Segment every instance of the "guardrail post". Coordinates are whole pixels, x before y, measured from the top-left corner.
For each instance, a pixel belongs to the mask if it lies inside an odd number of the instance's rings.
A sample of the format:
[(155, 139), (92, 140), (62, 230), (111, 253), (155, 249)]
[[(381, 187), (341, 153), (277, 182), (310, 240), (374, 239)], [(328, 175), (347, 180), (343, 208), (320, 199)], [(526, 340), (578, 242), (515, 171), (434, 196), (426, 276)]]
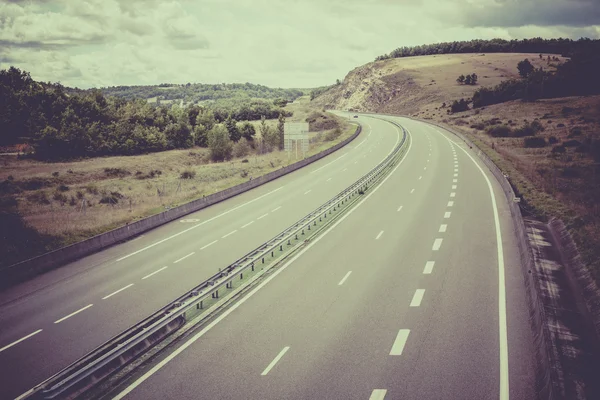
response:
[(322, 217), (319, 217), (319, 222), (322, 222)]
[(274, 257), (274, 253), (275, 252), (271, 251), (271, 257)]
[(302, 235), (306, 234), (304, 233), (304, 229), (302, 229)]
[(202, 299), (199, 303), (198, 305), (197, 303), (197, 309), (203, 309), (203, 300)]
[(313, 226), (316, 226), (316, 220), (313, 221)]
[(295, 236), (295, 240), (298, 240), (298, 236), (296, 232)]
[(262, 262), (264, 265), (264, 257), (262, 257)]
[(280, 247), (280, 251), (283, 251), (282, 246), (281, 244)]
[(251, 270), (254, 271), (254, 268), (255, 266), (253, 261), (251, 265)]
[(244, 279), (243, 278), (243, 273), (240, 273), (240, 280)]
[(291, 242), (289, 238), (287, 244), (287, 245), (291, 245)]
[(212, 293), (212, 298), (218, 298), (218, 290), (216, 290), (216, 291)]

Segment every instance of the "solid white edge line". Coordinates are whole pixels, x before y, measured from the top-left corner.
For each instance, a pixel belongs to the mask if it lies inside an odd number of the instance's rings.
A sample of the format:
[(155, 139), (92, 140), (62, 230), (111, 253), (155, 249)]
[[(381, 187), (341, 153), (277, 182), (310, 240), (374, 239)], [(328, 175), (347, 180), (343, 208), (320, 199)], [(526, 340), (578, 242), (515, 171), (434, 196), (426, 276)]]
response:
[(58, 320), (53, 323), (56, 324), (57, 324), (79, 313), (93, 306), (93, 304), (90, 304), (86, 306)]
[(252, 224), (253, 223), (255, 222), (253, 221), (250, 222), (246, 224), (241, 227), (242, 229)]
[(377, 236), (376, 236), (375, 240), (377, 240), (381, 237), (384, 232), (383, 229), (382, 232), (381, 230)]
[(441, 238), (436, 238), (434, 241), (432, 248), (432, 251), (438, 251), (440, 248), (443, 241), (443, 239)]
[(443, 233), (447, 231), (447, 224), (441, 224), (438, 232), (441, 233)]
[(40, 329), (23, 337), (1, 348), (0, 347), (0, 352), (1, 352), (23, 341), (43, 331)]
[(219, 240), (215, 240), (211, 242), (200, 248), (200, 250), (203, 250), (217, 242)]
[(134, 285), (133, 283), (130, 284), (122, 288), (117, 290), (114, 292), (102, 298), (102, 300), (105, 300), (119, 293), (120, 292), (125, 290)]
[[(335, 223), (319, 236), (312, 241), (261, 283), (249, 292), (249, 293), (218, 316), (203, 329), (174, 351), (143, 375), (132, 383), (121, 392), (114, 397), (113, 400), (120, 400), (178, 355), (203, 336), (211, 329), (249, 299), (263, 287), (282, 272), (307, 251), (310, 249), (343, 221), (376, 192), (394, 173), (402, 164), (407, 157), (412, 147), (412, 139), (404, 156), (392, 171), (371, 191), (358, 203), (346, 213), (339, 218)], [(400, 130), (394, 125), (398, 133), (398, 138), (394, 148), (400, 140)]]
[[(499, 282), (498, 297), (499, 329), (500, 386), (499, 400), (508, 400), (510, 395), (509, 390), (509, 378), (507, 324), (506, 297), (505, 271), (503, 251), (502, 237), (496, 199), (491, 182), (482, 168), (470, 154), (461, 146), (458, 147), (467, 155), (480, 171), (484, 178), (487, 184), (491, 198), (496, 235), (498, 264), (498, 278)], [(447, 140), (452, 143), (455, 143), (443, 133), (435, 129), (439, 133)]]
[(400, 329), (393, 344), (392, 348), (389, 354), (394, 356), (397, 355), (402, 355), (403, 351), (404, 348), (409, 335), (410, 331), (409, 329)]
[(237, 232), (239, 230), (235, 229), (237, 230), (234, 230), (223, 236), (222, 235), (222, 239), (224, 239), (233, 234)]
[(152, 244), (141, 249), (131, 253), (116, 260), (118, 262), (130, 257), (155, 246), (178, 236), (196, 228), (227, 214), (256, 201), (279, 190), (285, 186), (280, 187), (267, 193), (247, 202), (233, 208), (218, 215), (208, 219), (202, 222), (191, 227)]
[(147, 275), (140, 279), (144, 280), (158, 273), (167, 268), (169, 267), (167, 266), (165, 266)]
[(195, 252), (193, 252), (175, 261), (174, 260), (174, 264), (175, 264), (195, 254)]
[(353, 271), (348, 271), (346, 274), (338, 284), (338, 286), (344, 285), (343, 284), (350, 275), (352, 272)]
[(267, 375), (270, 371), (284, 355), (289, 349), (291, 347), (287, 346), (286, 345), (279, 353), (265, 369), (261, 374), (261, 376), (263, 376)]
[(369, 398), (369, 400), (384, 400), (386, 395), (387, 391), (386, 389), (374, 389), (371, 394)]
[(423, 271), (423, 274), (431, 274), (433, 270), (434, 264), (435, 266), (435, 261), (427, 261)]
[(421, 304), (423, 297), (424, 297), (425, 289), (417, 289), (414, 294), (410, 304), (410, 307), (419, 307)]

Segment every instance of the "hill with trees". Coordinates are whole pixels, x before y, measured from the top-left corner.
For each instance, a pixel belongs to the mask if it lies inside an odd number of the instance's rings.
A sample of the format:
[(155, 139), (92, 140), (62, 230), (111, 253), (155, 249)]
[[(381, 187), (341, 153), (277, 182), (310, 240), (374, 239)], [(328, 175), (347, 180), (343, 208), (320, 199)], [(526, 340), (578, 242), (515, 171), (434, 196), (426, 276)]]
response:
[(538, 37), (530, 39), (514, 40), (497, 39), (444, 42), (440, 43), (398, 48), (388, 54), (376, 57), (376, 61), (384, 60), (394, 58), (443, 54), (474, 53), (542, 53), (559, 54), (565, 57), (570, 57), (579, 52), (589, 52), (591, 48), (597, 46), (600, 40), (593, 40), (586, 38), (582, 38), (576, 41), (569, 39), (557, 38), (559, 39), (543, 39)]

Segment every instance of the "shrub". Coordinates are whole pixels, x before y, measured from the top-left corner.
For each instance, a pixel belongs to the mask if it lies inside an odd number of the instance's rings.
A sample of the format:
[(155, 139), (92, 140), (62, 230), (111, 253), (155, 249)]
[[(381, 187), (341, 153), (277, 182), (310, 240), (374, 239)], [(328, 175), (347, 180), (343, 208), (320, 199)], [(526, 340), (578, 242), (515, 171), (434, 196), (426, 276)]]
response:
[(574, 178), (581, 176), (579, 170), (573, 167), (566, 167), (562, 169), (561, 174), (563, 177)]
[(560, 123), (556, 125), (558, 126), (556, 127), (562, 128), (560, 127), (564, 127), (566, 126), (562, 123)]
[(577, 136), (579, 136), (582, 134), (582, 130), (581, 127), (577, 126), (576, 126), (572, 128), (571, 127), (570, 134), (567, 136), (570, 138)]
[(248, 163), (249, 162), (248, 159), (244, 159), (240, 162), (244, 163)]
[(528, 138), (524, 138), (524, 147), (529, 148), (541, 148), (546, 146), (546, 142), (544, 138), (540, 137), (532, 137)]
[(248, 171), (244, 170), (242, 170), (240, 174), (241, 177), (244, 178), (248, 176)]
[(52, 182), (49, 181), (41, 178), (30, 178), (28, 179), (27, 179), (21, 183), (21, 187), (25, 190), (37, 190), (47, 186), (51, 186)]
[(77, 191), (76, 193), (77, 199), (83, 199), (85, 196), (83, 192), (81, 191)]
[(58, 190), (62, 192), (65, 192), (70, 190), (69, 186), (62, 184), (58, 186)]
[(131, 174), (130, 172), (121, 168), (105, 168), (104, 171), (107, 176), (112, 177), (123, 177)]
[(44, 205), (50, 204), (50, 200), (48, 199), (47, 194), (45, 191), (38, 191), (38, 192), (31, 193), (33, 194), (27, 196), (28, 201), (39, 204), (46, 204)]
[(493, 125), (495, 126), (491, 126), (486, 129), (486, 133), (493, 137), (507, 137), (511, 136), (512, 132), (511, 128), (505, 125)]
[(513, 135), (515, 137), (534, 136), (536, 133), (544, 130), (544, 128), (540, 122), (538, 121), (534, 121), (530, 123), (525, 123), (522, 127), (514, 130)]
[(245, 138), (241, 138), (238, 142), (234, 143), (233, 148), (233, 156), (236, 157), (242, 157), (246, 156), (250, 153), (251, 149), (251, 147), (247, 139)]
[(58, 177), (59, 176), (59, 172), (57, 171), (55, 172), (53, 172), (52, 175), (54, 177)]
[(450, 109), (451, 113), (453, 113), (465, 111), (469, 110), (468, 103), (465, 99), (460, 99), (459, 101), (455, 100), (453, 102)]
[(74, 196), (71, 196), (70, 199), (69, 203), (71, 206), (75, 206), (77, 203), (77, 202)]
[(68, 200), (67, 196), (57, 191), (57, 192), (54, 193), (53, 198), (55, 201), (59, 201), (61, 203), (66, 203)]
[(97, 186), (93, 184), (90, 184), (85, 187), (86, 191), (90, 194), (97, 195), (99, 191)]
[(477, 130), (483, 130), (485, 127), (486, 126), (482, 123), (474, 123), (476, 124), (472, 124), (470, 127)]
[(554, 136), (550, 136), (548, 139), (548, 143), (550, 144), (554, 144), (558, 143), (558, 139)]
[(99, 203), (104, 204), (114, 204), (118, 203), (118, 201), (124, 197), (121, 193), (112, 191), (114, 192), (110, 192), (110, 194), (103, 195), (103, 196), (99, 202)]
[(577, 147), (581, 145), (581, 142), (577, 140), (573, 139), (571, 140), (565, 141), (563, 144), (564, 147)]
[(557, 145), (552, 148), (551, 152), (555, 154), (562, 154), (566, 153), (566, 148), (562, 145)]
[(338, 127), (334, 129), (330, 131), (328, 131), (325, 135), (325, 140), (328, 141), (332, 141), (336, 139), (340, 136), (342, 132), (340, 128)]
[(180, 179), (192, 179), (196, 176), (196, 172), (192, 170), (184, 170), (180, 175)]

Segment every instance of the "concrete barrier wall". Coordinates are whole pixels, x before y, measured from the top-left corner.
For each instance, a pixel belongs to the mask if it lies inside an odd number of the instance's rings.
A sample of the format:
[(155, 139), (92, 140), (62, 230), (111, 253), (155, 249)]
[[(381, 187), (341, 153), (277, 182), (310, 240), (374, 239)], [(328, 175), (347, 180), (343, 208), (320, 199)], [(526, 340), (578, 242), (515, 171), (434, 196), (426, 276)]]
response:
[(224, 190), (168, 210), (82, 241), (7, 267), (0, 270), (0, 288), (7, 287), (14, 284), (86, 256), (172, 221), (252, 189), (304, 167), (338, 150), (356, 138), (361, 132), (360, 124), (353, 135), (332, 147), (305, 159), (259, 177)]

